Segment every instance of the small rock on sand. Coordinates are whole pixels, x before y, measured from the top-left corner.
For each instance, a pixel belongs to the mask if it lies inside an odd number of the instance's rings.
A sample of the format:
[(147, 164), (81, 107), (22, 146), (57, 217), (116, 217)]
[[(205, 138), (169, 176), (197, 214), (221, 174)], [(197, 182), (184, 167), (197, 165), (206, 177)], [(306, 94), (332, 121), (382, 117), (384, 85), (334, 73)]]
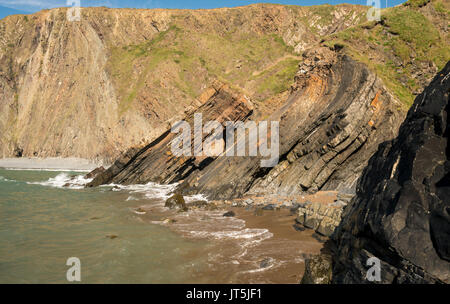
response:
[(223, 213), (223, 217), (233, 217), (237, 214), (234, 213), (236, 212), (230, 211), (228, 212), (224, 214)]
[(276, 209), (276, 205), (274, 204), (270, 204), (266, 205), (264, 208), (263, 206), (263, 210), (271, 210), (271, 211)]

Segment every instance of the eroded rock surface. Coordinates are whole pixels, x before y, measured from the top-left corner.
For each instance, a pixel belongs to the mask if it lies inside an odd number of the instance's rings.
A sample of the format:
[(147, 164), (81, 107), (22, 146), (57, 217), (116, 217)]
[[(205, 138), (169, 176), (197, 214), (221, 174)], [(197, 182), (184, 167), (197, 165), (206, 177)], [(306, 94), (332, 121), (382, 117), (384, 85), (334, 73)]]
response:
[[(280, 138), (279, 154), (281, 162), (273, 168), (261, 168), (262, 157), (231, 157), (221, 156), (217, 158), (203, 157), (180, 158), (172, 155), (170, 144), (175, 135), (168, 131), (155, 141), (125, 161), (121, 160), (103, 174), (99, 175), (89, 186), (96, 186), (108, 182), (128, 184), (154, 182), (165, 183), (182, 182), (179, 190), (186, 194), (203, 193), (214, 199), (226, 199), (239, 197), (246, 193), (255, 194), (274, 193), (288, 195), (294, 193), (331, 189), (346, 191), (354, 189), (357, 180), (371, 155), (375, 152), (380, 143), (395, 136), (404, 115), (395, 99), (385, 90), (381, 81), (362, 64), (356, 62), (347, 56), (325, 48), (306, 52), (304, 60), (300, 65), (290, 97), (266, 120), (279, 122)], [(227, 90), (219, 89), (206, 104), (194, 112), (203, 113), (203, 120), (232, 121), (247, 121), (253, 108), (243, 96), (235, 96)], [(192, 113), (185, 119), (192, 125)]]
[(305, 53), (305, 60), (301, 63), (291, 95), (280, 108), (266, 120), (280, 122), (280, 163), (273, 168), (261, 168), (260, 163), (261, 158), (249, 157), (232, 158), (222, 157), (216, 160), (203, 170), (190, 175), (185, 181), (191, 193), (204, 193), (216, 198), (238, 197), (245, 193), (258, 194), (270, 193), (289, 194), (307, 191), (314, 192), (318, 190), (336, 189), (344, 191), (354, 189), (357, 180), (371, 155), (375, 152), (380, 143), (394, 137), (403, 118), (403, 114), (395, 100), (384, 88), (381, 81), (362, 64), (356, 62), (344, 55), (323, 48)]
[[(141, 149), (131, 149), (119, 159), (107, 170), (103, 173), (98, 175), (87, 187), (93, 187), (108, 183), (125, 184), (133, 184), (146, 183), (151, 181), (162, 183), (173, 183), (178, 182), (191, 175), (194, 171), (202, 169), (215, 160), (215, 157), (197, 156), (193, 153), (195, 148), (194, 135), (194, 111), (186, 116), (185, 120), (191, 127), (191, 156), (176, 156), (172, 150), (172, 142), (178, 135), (168, 130), (152, 143)], [(202, 118), (204, 122), (215, 120), (221, 123), (228, 121), (232, 122), (239, 121), (246, 121), (253, 111), (253, 104), (243, 96), (235, 94), (231, 89), (226, 86), (216, 82), (213, 86), (207, 102), (195, 110), (195, 114), (202, 114)], [(203, 134), (202, 141), (203, 143), (209, 134)]]
[(334, 256), (333, 283), (364, 283), (367, 270), (366, 261), (373, 256), (381, 260), (381, 283), (430, 283), (441, 282), (450, 283), (450, 121), (449, 117), (450, 109), (449, 99), (450, 87), (450, 63), (448, 63), (422, 94), (417, 97), (404, 122), (401, 127), (397, 138), (382, 144), (370, 161), (358, 185), (357, 196), (347, 208), (342, 222), (333, 238), (337, 246)]

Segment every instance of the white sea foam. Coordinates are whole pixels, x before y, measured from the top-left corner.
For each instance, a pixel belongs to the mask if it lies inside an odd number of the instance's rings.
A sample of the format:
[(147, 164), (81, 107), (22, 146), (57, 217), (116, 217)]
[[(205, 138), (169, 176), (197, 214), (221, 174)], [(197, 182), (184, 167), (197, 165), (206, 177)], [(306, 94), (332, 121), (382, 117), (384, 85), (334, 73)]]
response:
[(266, 239), (270, 238), (274, 235), (268, 231), (270, 230), (264, 229), (256, 229), (246, 228), (241, 230), (215, 231), (189, 231), (189, 235), (190, 234), (195, 237), (209, 238), (211, 237), (215, 239), (224, 239), (247, 240), (251, 240), (252, 242), (247, 244), (256, 243)]
[(188, 196), (184, 197), (185, 201), (189, 203), (189, 202), (200, 201), (208, 201), (207, 197), (205, 195), (201, 194), (197, 194), (197, 195)]
[(129, 196), (126, 200), (127, 201), (135, 201), (139, 200), (139, 199), (133, 196)]
[[(142, 193), (148, 199), (160, 199), (162, 203), (169, 198), (178, 185), (177, 183), (168, 185), (163, 185), (151, 182), (144, 184), (124, 185), (116, 184), (101, 185), (104, 188), (112, 188), (111, 191), (127, 191), (131, 193)], [(94, 179), (86, 179), (83, 175), (71, 176), (66, 173), (61, 173), (55, 177), (43, 182), (30, 182), (27, 184), (35, 184), (59, 188), (78, 189), (82, 189)], [(186, 202), (198, 201), (199, 200), (207, 201), (207, 199), (204, 195), (198, 194), (199, 195), (185, 196)], [(140, 200), (134, 196), (129, 196), (126, 201)]]
[(44, 182), (28, 182), (28, 184), (40, 185), (44, 186), (48, 186), (56, 188), (82, 189), (90, 182), (94, 179), (89, 179), (83, 178), (85, 177), (81, 175), (77, 176), (71, 176), (66, 173), (61, 173), (55, 177), (48, 180)]
[(165, 200), (169, 198), (171, 193), (173, 192), (178, 184), (164, 185), (159, 184), (151, 182), (145, 184), (126, 185), (114, 184), (104, 185), (100, 187), (112, 187), (112, 191), (128, 191), (131, 193), (143, 193), (146, 198), (153, 199), (157, 198)]
[(16, 182), (14, 180), (10, 180), (2, 176), (0, 176), (0, 181), (11, 182)]

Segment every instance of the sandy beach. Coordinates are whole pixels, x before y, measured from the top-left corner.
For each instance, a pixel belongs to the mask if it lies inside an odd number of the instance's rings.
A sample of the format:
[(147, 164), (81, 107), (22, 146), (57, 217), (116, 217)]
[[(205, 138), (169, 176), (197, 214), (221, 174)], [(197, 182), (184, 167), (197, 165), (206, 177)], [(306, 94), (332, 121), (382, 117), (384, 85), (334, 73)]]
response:
[(76, 158), (10, 158), (0, 159), (0, 168), (8, 169), (35, 170), (70, 171), (90, 171), (102, 165), (86, 159)]

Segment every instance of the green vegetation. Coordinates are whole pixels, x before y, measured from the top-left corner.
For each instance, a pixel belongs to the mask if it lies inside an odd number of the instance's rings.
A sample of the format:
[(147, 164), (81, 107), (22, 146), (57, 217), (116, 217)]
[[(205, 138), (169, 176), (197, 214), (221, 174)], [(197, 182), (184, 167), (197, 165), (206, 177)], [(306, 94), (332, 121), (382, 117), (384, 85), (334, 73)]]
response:
[(435, 1), (434, 4), (435, 10), (440, 13), (449, 15), (450, 13), (450, 11), (444, 7), (444, 5), (442, 1), (443, 0), (438, 0), (440, 1)]
[[(290, 87), (299, 61), (289, 60), (270, 66), (282, 57), (292, 55), (294, 51), (292, 47), (285, 44), (282, 38), (273, 34), (258, 35), (242, 34), (220, 36), (214, 33), (183, 30), (173, 24), (169, 29), (156, 35), (153, 39), (141, 44), (116, 47), (111, 47), (111, 54), (108, 65), (108, 71), (113, 76), (120, 97), (119, 114), (125, 113), (132, 105), (134, 100), (141, 94), (144, 87), (163, 99), (168, 99), (177, 91), (184, 97), (192, 99), (196, 98), (204, 89), (203, 84), (207, 83), (209, 79), (218, 79), (228, 84), (239, 91), (250, 94), (257, 93), (261, 100)], [(272, 67), (267, 71), (268, 79), (252, 76), (255, 71), (264, 71), (268, 67)], [(161, 87), (156, 80), (167, 76), (168, 86)], [(255, 81), (250, 87), (246, 85), (251, 78)], [(257, 87), (257, 92), (253, 91)]]
[(406, 6), (410, 6), (414, 8), (416, 8), (424, 6), (430, 2), (430, 0), (409, 0), (402, 5)]
[(272, 95), (281, 93), (289, 89), (291, 83), (298, 69), (299, 60), (293, 59), (287, 59), (282, 61), (272, 68), (255, 77), (251, 78), (254, 79), (261, 80), (260, 84), (257, 88), (257, 94), (268, 94)]
[(319, 22), (321, 26), (329, 25), (333, 20), (333, 12), (335, 11), (336, 7), (328, 4), (323, 4), (325, 5), (311, 6), (310, 9), (312, 14), (320, 17)]
[(423, 66), (428, 66), (431, 60), (439, 70), (450, 60), (450, 51), (448, 37), (440, 34), (437, 28), (417, 9), (423, 1), (412, 1), (408, 6), (398, 7), (382, 11), (382, 22), (368, 22), (361, 25), (355, 26), (326, 38), (324, 44), (331, 48), (341, 47), (354, 58), (365, 63), (380, 76), (391, 91), (407, 106), (411, 105), (414, 100), (413, 92), (417, 91), (420, 87), (414, 77), (415, 72), (423, 70)]

